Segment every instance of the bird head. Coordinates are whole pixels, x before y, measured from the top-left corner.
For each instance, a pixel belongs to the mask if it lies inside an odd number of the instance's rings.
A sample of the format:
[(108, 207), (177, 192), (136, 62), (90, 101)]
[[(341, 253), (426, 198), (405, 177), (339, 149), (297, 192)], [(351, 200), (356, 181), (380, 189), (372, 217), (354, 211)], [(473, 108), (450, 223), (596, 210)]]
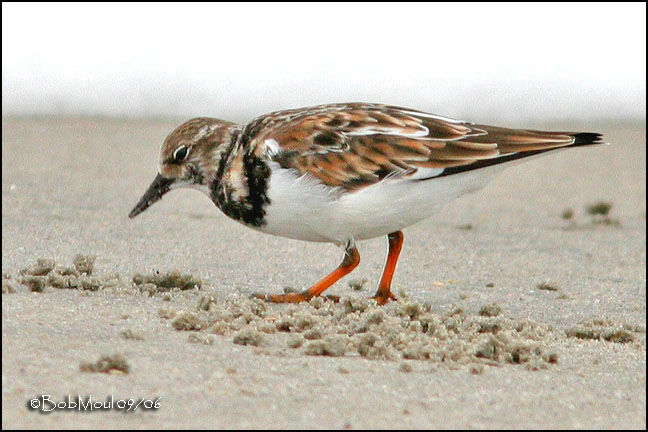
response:
[(224, 151), (228, 148), (232, 141), (236, 127), (234, 123), (211, 118), (200, 117), (190, 120), (182, 124), (167, 136), (162, 145), (160, 153), (157, 176), (128, 216), (134, 218), (160, 199), (170, 190), (178, 188), (195, 188), (209, 195), (209, 185), (216, 177), (220, 159)]

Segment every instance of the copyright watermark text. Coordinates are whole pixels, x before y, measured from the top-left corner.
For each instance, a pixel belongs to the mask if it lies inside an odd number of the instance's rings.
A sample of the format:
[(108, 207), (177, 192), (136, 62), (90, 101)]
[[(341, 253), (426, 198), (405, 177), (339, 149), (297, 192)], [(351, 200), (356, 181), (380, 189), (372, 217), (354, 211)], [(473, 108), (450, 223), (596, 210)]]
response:
[(112, 395), (102, 400), (96, 399), (91, 396), (72, 395), (68, 395), (59, 400), (55, 400), (51, 395), (41, 395), (31, 399), (27, 403), (28, 409), (38, 411), (42, 413), (49, 413), (55, 411), (97, 411), (114, 410), (126, 412), (133, 412), (139, 410), (159, 410), (161, 397), (149, 398), (130, 398), (116, 399)]

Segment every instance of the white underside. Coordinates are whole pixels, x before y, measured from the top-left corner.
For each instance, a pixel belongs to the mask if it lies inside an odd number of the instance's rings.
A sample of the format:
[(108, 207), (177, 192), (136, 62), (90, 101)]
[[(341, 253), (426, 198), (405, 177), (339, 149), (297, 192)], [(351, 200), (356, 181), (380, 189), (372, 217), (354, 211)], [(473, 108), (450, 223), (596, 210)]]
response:
[[(505, 167), (501, 165), (422, 181), (392, 177), (353, 193), (344, 193), (338, 188), (329, 188), (311, 176), (298, 176), (296, 170), (282, 168), (274, 162), (270, 162), (271, 174), (268, 194), (271, 204), (266, 207), (266, 225), (258, 228), (262, 232), (295, 239), (317, 242), (330, 242), (342, 245), (349, 241), (368, 239), (386, 235), (421, 221), (461, 195), (479, 190)], [(440, 170), (429, 169), (417, 176), (438, 174)]]

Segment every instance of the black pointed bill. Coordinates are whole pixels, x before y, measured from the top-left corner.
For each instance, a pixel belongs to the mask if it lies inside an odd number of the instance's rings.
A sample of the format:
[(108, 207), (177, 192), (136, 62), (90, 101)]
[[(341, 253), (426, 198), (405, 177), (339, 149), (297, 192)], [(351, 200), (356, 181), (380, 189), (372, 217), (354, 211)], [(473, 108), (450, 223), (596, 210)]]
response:
[(147, 190), (130, 213), (128, 218), (133, 218), (144, 211), (153, 204), (162, 198), (163, 195), (170, 190), (170, 187), (175, 180), (166, 178), (165, 178), (158, 174)]

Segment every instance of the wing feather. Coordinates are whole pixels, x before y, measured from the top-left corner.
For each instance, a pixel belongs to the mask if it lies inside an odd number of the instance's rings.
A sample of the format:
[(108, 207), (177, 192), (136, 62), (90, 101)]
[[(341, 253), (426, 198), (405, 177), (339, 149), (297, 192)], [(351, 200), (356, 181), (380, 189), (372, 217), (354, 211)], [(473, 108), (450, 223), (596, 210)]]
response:
[(295, 170), (301, 175), (311, 175), (327, 185), (352, 190), (367, 186), (387, 178), (406, 178), (414, 175), (419, 168), (453, 168), (452, 173), (459, 171), (454, 167), (466, 167), (460, 171), (486, 166), (484, 161), (492, 159), (495, 164), (498, 158), (512, 153), (545, 151), (574, 144), (577, 134), (569, 132), (550, 132), (510, 129), (466, 123), (414, 110), (374, 104), (334, 104), (272, 113), (258, 118), (246, 126), (241, 136), (247, 151), (276, 162), (282, 167)]

